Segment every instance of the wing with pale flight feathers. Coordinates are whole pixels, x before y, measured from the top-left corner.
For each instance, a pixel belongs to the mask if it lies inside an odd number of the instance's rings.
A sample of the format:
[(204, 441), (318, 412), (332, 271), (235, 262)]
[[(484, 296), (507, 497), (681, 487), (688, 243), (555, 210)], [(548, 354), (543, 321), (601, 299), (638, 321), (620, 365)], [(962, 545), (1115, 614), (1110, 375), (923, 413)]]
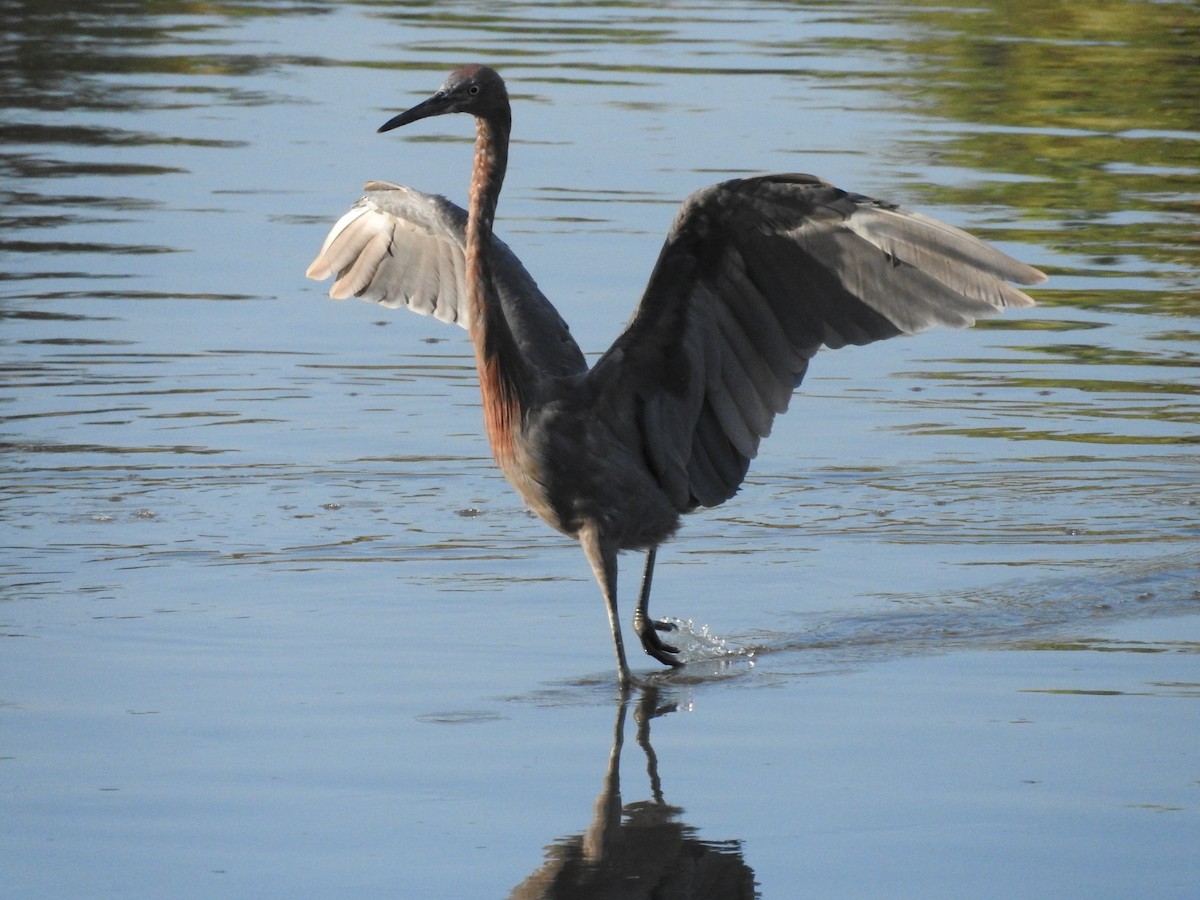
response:
[(942, 325), (962, 328), (1009, 307), (1029, 307), (1034, 301), (1006, 282), (1036, 284), (1046, 276), (963, 231), (936, 220), (860, 195), (847, 193), (809, 175), (772, 175), (725, 182), (699, 191), (685, 200), (674, 222), (643, 297), (628, 327), (587, 376), (594, 393), (613, 421), (632, 422), (642, 454), (679, 510), (719, 504), (736, 492), (775, 415), (783, 412), (818, 348), (861, 344)]
[[(397, 184), (373, 181), (364, 186), (366, 193), (336, 222), (306, 274), (317, 281), (335, 276), (329, 295), (336, 299), (355, 297), (395, 308), (403, 307), (467, 328), (464, 248), (467, 212), (440, 196), (422, 193)], [(506, 244), (493, 237), (491, 263), (499, 299), (525, 359), (552, 376), (580, 373), (587, 366), (566, 324)]]

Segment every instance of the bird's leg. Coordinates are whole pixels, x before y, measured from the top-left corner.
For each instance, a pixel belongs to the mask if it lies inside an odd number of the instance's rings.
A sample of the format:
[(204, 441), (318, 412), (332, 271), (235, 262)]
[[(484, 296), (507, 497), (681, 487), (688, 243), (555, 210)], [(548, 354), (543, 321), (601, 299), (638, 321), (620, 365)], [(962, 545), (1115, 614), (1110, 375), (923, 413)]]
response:
[(661, 620), (652, 622), (649, 618), (648, 606), (657, 547), (652, 545), (648, 550), (639, 599), (633, 622), (634, 628), (640, 639), (646, 653), (666, 665), (677, 667), (684, 664), (674, 656), (679, 652), (677, 647), (663, 643), (657, 632), (675, 630), (676, 625)]
[(604, 597), (618, 664), (618, 681), (622, 691), (627, 691), (634, 682), (626, 659), (617, 608), (617, 558), (616, 549), (600, 537), (597, 526), (589, 522), (579, 531), (579, 540)]

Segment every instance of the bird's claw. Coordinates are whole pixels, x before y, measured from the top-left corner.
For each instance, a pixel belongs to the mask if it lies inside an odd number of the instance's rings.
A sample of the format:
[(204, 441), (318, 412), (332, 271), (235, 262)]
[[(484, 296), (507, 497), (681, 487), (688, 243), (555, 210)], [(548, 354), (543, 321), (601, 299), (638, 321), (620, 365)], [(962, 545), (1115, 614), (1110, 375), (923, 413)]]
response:
[(650, 621), (642, 617), (636, 617), (634, 625), (639, 638), (646, 653), (663, 664), (673, 667), (679, 667), (685, 664), (676, 657), (680, 648), (663, 642), (657, 633), (677, 630), (677, 626), (673, 623), (662, 620)]

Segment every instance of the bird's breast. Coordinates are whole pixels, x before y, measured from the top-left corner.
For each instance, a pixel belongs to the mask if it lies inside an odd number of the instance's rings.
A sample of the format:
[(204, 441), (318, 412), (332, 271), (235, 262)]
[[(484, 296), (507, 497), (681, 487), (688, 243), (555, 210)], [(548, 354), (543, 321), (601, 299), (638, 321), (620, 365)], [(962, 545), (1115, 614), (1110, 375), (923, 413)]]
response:
[(527, 412), (512, 443), (513, 452), (508, 462), (498, 459), (504, 472), (532, 511), (554, 528), (575, 538), (586, 523), (592, 522), (622, 549), (637, 549), (656, 544), (670, 536), (678, 526), (679, 515), (636, 448), (618, 436), (597, 408), (574, 408), (571, 403), (552, 403)]

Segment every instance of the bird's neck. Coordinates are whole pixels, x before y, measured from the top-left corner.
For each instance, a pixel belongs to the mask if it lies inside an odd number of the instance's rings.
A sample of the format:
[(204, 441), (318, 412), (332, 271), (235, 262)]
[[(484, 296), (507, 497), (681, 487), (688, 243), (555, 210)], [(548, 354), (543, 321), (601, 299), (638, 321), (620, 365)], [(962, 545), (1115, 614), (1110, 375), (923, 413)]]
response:
[(529, 383), (524, 363), (502, 308), (494, 281), (490, 250), (495, 212), (507, 165), (508, 147), (508, 121), (478, 118), (474, 170), (470, 188), (465, 247), (467, 300), (470, 329), (480, 381), (485, 425), (494, 456), (506, 472), (513, 461), (513, 442), (524, 406), (523, 387)]
[(497, 204), (507, 167), (509, 136), (506, 122), (482, 118), (476, 118), (477, 130), (474, 159), (474, 166), (469, 195), (469, 214), (466, 236), (468, 253), (475, 247), (485, 246), (490, 240)]

